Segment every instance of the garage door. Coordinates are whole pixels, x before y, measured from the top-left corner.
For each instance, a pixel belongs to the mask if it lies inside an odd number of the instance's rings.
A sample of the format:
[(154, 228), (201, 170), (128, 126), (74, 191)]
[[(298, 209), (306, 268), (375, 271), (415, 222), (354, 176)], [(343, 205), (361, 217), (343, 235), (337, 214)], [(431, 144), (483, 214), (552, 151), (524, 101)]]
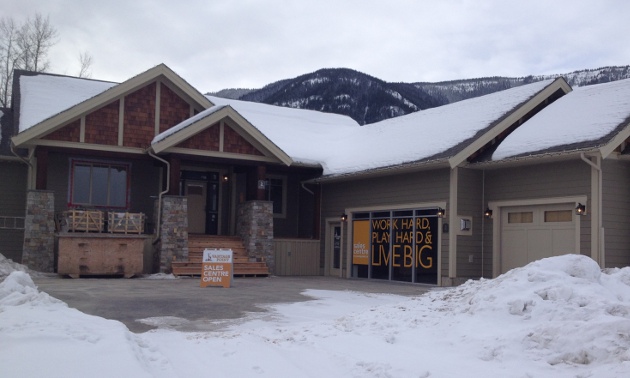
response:
[(501, 208), (501, 274), (511, 269), (523, 266), (533, 261), (543, 258), (576, 252), (576, 216), (573, 210), (573, 204), (565, 204), (561, 205), (550, 205), (507, 207)]

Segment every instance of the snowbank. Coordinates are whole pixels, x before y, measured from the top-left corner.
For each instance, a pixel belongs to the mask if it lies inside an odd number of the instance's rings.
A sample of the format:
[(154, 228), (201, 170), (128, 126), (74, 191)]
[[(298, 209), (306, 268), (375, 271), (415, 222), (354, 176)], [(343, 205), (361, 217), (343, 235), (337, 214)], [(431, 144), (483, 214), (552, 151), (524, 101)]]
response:
[(27, 273), (20, 271), (12, 272), (0, 286), (0, 376), (131, 376), (138, 377), (207, 376), (315, 377), (328, 376), (373, 377), (588, 377), (622, 377), (630, 371), (630, 268), (601, 271), (594, 261), (585, 256), (567, 255), (540, 260), (491, 280), (470, 281), (456, 288), (434, 290), (425, 295), (411, 298), (341, 291), (306, 290), (312, 301), (270, 306), (268, 312), (235, 322), (225, 322), (223, 331), (186, 333), (169, 330), (169, 324), (179, 319), (146, 319), (163, 328), (142, 334), (131, 334), (122, 323), (84, 314), (37, 290)]

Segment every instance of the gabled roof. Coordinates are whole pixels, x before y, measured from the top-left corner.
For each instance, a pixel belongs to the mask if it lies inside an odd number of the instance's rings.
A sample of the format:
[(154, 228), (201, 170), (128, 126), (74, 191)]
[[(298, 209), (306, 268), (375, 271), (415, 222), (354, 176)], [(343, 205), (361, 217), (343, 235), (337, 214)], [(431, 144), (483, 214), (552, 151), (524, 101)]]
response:
[(27, 75), (19, 76), (20, 98), (19, 133), (13, 137), (13, 143), (18, 147), (62, 127), (68, 122), (105, 105), (161, 77), (169, 81), (204, 109), (213, 105), (208, 99), (164, 64), (160, 64), (120, 84), (45, 74)]
[(614, 151), (619, 145), (630, 137), (630, 79), (595, 85), (577, 88), (540, 112), (515, 131), (502, 142), (491, 157), (493, 161), (509, 160), (549, 154), (560, 154), (572, 152), (598, 150), (604, 159)]
[(559, 90), (565, 93), (572, 90), (562, 78), (554, 81), (542, 81), (439, 107), (425, 110), (367, 125), (335, 139), (329, 155), (323, 162), (325, 175), (330, 177), (350, 175), (372, 174), (376, 171), (390, 172), (399, 169), (410, 169), (410, 166), (441, 166), (454, 167), (465, 161), (473, 153), (511, 126), (526, 114)]
[[(238, 128), (241, 134), (260, 151), (264, 153), (267, 161), (280, 162), (286, 165), (290, 165), (295, 162), (288, 155), (231, 107), (227, 105), (217, 105), (209, 108), (154, 137), (151, 143), (151, 149), (156, 153), (168, 152), (182, 142), (200, 132), (216, 124), (220, 121), (227, 118), (233, 121), (233, 125)], [(222, 151), (215, 152), (211, 151), (198, 152), (207, 156), (242, 158), (241, 156)]]
[(283, 107), (251, 102), (208, 96), (211, 102), (217, 105), (228, 105), (241, 115), (252, 126), (268, 140), (289, 156), (294, 163), (306, 165), (322, 165), (327, 159), (338, 140), (352, 134), (362, 127), (351, 118), (343, 115), (316, 111)]

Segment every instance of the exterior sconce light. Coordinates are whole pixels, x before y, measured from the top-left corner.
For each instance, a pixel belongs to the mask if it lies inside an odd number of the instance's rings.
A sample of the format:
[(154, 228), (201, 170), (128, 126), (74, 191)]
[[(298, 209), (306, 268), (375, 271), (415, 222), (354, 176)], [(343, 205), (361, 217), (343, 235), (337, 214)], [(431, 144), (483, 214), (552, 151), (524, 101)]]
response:
[(348, 217), (346, 213), (342, 213), (341, 217), (341, 221), (344, 222), (346, 222)]
[(225, 174), (222, 176), (222, 180), (224, 183), (229, 181), (229, 176), (226, 174)]
[(586, 211), (586, 208), (584, 204), (578, 203), (575, 209), (575, 213), (578, 215), (585, 215)]
[(484, 217), (489, 219), (492, 218), (493, 212), (489, 207), (485, 210), (484, 215)]
[(437, 210), (436, 214), (438, 218), (443, 218), (445, 215), (445, 210), (442, 208), (438, 207)]

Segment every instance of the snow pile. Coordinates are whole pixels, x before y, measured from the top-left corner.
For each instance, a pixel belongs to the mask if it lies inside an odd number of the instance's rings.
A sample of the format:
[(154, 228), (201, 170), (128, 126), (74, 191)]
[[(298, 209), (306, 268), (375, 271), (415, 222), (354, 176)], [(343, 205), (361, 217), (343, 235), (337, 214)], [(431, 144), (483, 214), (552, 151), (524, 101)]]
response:
[(139, 337), (131, 333), (122, 323), (85, 314), (77, 310), (68, 308), (66, 304), (44, 293), (39, 292), (28, 274), (21, 271), (13, 271), (0, 285), (0, 377), (33, 377), (37, 376), (58, 377), (77, 377), (87, 375), (97, 377), (127, 376), (140, 377), (149, 377), (156, 376), (155, 369), (159, 369), (160, 373), (167, 362), (161, 355), (150, 347)]
[[(498, 147), (492, 157), (494, 161), (514, 156), (533, 153), (561, 146), (570, 146), (578, 143), (598, 141), (612, 133), (621, 125), (626, 126), (630, 117), (630, 79), (577, 88), (541, 111), (507, 137)], [(600, 144), (606, 143), (610, 140), (603, 140)], [(600, 147), (596, 144), (589, 147)]]
[(19, 264), (10, 259), (8, 259), (0, 253), (0, 279), (5, 277), (15, 271), (24, 272), (28, 273), (32, 276), (47, 276), (52, 275), (49, 273), (37, 272), (28, 268), (26, 265)]
[(187, 319), (142, 319), (163, 328), (138, 335), (131, 334), (121, 323), (83, 314), (38, 291), (25, 272), (13, 272), (0, 286), (0, 376), (84, 376), (88, 370), (91, 376), (207, 376), (315, 377), (328, 376), (374, 377), (622, 377), (630, 371), (630, 268), (615, 269), (602, 273), (590, 257), (567, 255), (540, 260), (491, 280), (470, 281), (460, 287), (434, 290), (425, 295), (411, 298), (344, 291), (306, 290), (312, 301), (270, 306), (269, 311), (244, 319), (217, 322), (226, 328), (222, 331), (187, 333), (170, 330), (168, 326)]

